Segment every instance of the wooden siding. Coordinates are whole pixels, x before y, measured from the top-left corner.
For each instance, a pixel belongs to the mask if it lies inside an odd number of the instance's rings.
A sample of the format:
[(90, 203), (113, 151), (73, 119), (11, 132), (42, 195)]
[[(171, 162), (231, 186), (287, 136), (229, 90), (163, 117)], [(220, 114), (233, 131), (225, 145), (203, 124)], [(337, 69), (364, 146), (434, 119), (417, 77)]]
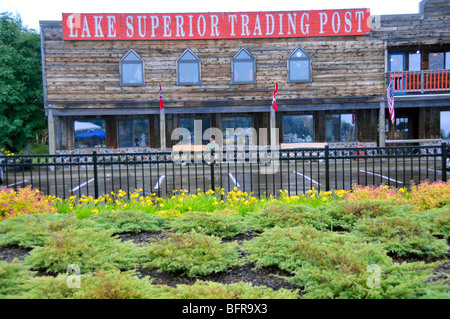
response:
[[(202, 103), (221, 102), (227, 105), (242, 105), (242, 101), (264, 101), (263, 105), (270, 102), (275, 82), (279, 83), (278, 99), (331, 98), (377, 96), (384, 90), (384, 42), (365, 36), (357, 37), (294, 39), (224, 40), (160, 41), (62, 41), (61, 22), (41, 22), (41, 29), (44, 41), (43, 46), (46, 77), (47, 102), (58, 108), (58, 102), (88, 102), (80, 108), (90, 108), (94, 102), (158, 102), (159, 84), (163, 89), (163, 98), (167, 107), (202, 106)], [(119, 87), (119, 60), (132, 48), (145, 62), (145, 87)], [(201, 86), (176, 86), (176, 59), (189, 47), (201, 60)], [(240, 85), (231, 85), (231, 59), (244, 46), (256, 59), (256, 84)], [(288, 83), (287, 57), (300, 45), (312, 58), (312, 83)], [(137, 107), (149, 107), (144, 103)]]
[(381, 24), (377, 26), (375, 22), (375, 27), (372, 31), (372, 37), (386, 41), (388, 47), (406, 46), (411, 45), (421, 46), (450, 44), (450, 4), (448, 0), (428, 0), (421, 3), (421, 10), (418, 14), (394, 15), (381, 16)]

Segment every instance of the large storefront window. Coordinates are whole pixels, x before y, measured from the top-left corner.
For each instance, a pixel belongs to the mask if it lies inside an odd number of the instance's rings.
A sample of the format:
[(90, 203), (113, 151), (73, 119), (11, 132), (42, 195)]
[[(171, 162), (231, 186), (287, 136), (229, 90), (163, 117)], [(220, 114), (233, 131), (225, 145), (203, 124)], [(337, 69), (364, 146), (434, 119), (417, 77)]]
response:
[(149, 147), (149, 134), (148, 119), (119, 119), (118, 122), (118, 147)]
[[(209, 143), (209, 137), (203, 140), (203, 136), (206, 129), (210, 128), (210, 118), (181, 118), (180, 121), (180, 128), (184, 128), (190, 131), (190, 144), (193, 145), (199, 144), (194, 141), (198, 140), (201, 140), (201, 144), (205, 145)], [(202, 135), (199, 137), (194, 136), (196, 132), (195, 128), (196, 124), (200, 134)], [(183, 143), (183, 136), (180, 136), (181, 142)], [(186, 140), (184, 143), (189, 144)], [(197, 121), (197, 125), (196, 123), (195, 121)]]
[(450, 139), (450, 111), (442, 111), (440, 114), (440, 120), (441, 138), (444, 139)]
[[(239, 116), (237, 117), (224, 117), (223, 120), (222, 125), (224, 137), (224, 145), (251, 145), (255, 144), (253, 141), (254, 136), (253, 135), (253, 125), (251, 116)], [(233, 129), (233, 134), (227, 134), (227, 129)]]
[(293, 116), (284, 116), (283, 121), (283, 131), (284, 135), (283, 139), (284, 143), (302, 143), (313, 142), (313, 115), (295, 115)]
[(351, 114), (331, 114), (326, 116), (326, 141), (329, 142), (338, 141), (342, 142), (351, 141), (356, 141), (355, 126), (354, 116)]
[(97, 148), (106, 147), (106, 141), (105, 120), (97, 119), (93, 119), (91, 120), (80, 120), (74, 121), (74, 130), (75, 144), (75, 148), (91, 148), (95, 147)]

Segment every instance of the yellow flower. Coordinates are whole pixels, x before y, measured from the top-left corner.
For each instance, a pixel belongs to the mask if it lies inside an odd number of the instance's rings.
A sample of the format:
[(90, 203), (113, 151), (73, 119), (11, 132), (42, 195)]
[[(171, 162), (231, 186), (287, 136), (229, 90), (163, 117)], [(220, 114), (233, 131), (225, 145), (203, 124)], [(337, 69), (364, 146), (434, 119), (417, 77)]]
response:
[(98, 210), (97, 209), (93, 209), (92, 211), (91, 209), (91, 213), (96, 214), (98, 214)]

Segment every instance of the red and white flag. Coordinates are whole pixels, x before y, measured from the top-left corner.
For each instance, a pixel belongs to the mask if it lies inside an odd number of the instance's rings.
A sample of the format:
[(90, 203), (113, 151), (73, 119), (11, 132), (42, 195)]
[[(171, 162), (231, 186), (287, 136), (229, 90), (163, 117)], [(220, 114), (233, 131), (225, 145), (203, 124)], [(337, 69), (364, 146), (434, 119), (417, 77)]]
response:
[(160, 85), (159, 96), (159, 105), (160, 111), (163, 107), (162, 94), (162, 89)]
[(391, 124), (394, 124), (395, 120), (394, 100), (394, 81), (392, 80), (389, 85), (387, 89), (387, 97), (389, 109), (390, 118), (391, 120)]
[(278, 82), (277, 84), (276, 82), (274, 91), (273, 96), (273, 98), (272, 105), (276, 113), (277, 111), (277, 106), (276, 97), (278, 90)]

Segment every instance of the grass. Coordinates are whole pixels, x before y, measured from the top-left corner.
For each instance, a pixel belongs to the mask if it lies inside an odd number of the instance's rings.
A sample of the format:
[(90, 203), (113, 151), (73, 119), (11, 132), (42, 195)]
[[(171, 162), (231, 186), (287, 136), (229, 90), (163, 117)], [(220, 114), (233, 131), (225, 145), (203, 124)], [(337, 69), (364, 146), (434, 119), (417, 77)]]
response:
[[(129, 194), (122, 191), (103, 195), (96, 199), (89, 197), (60, 199), (29, 190), (13, 193), (5, 188), (0, 190), (0, 205), (6, 209), (0, 224), (0, 246), (18, 246), (32, 250), (22, 261), (0, 262), (0, 298), (104, 299), (211, 298), (237, 299), (346, 298), (358, 299), (371, 298), (393, 299), (450, 298), (448, 273), (436, 274), (437, 269), (448, 269), (448, 241), (450, 230), (450, 183), (424, 183), (407, 190), (383, 186), (370, 188), (355, 185), (351, 191), (319, 192), (313, 189), (303, 196), (290, 196), (282, 190), (279, 195), (259, 198), (236, 189), (225, 195), (223, 188), (194, 194), (180, 191), (162, 199), (156, 195), (142, 196), (141, 189)], [(270, 269), (276, 268), (286, 274), (283, 279), (298, 289), (274, 289), (245, 282), (222, 284), (201, 279), (242, 265)], [(145, 268), (200, 280), (191, 285), (169, 286), (154, 282), (152, 278), (139, 275), (140, 270)], [(74, 264), (80, 268), (81, 289), (68, 288), (68, 266)], [(120, 239), (119, 234), (144, 234), (154, 236), (151, 241), (138, 244)], [(30, 198), (38, 200), (40, 205), (26, 206)], [(15, 205), (24, 208), (20, 213), (10, 213)]]

